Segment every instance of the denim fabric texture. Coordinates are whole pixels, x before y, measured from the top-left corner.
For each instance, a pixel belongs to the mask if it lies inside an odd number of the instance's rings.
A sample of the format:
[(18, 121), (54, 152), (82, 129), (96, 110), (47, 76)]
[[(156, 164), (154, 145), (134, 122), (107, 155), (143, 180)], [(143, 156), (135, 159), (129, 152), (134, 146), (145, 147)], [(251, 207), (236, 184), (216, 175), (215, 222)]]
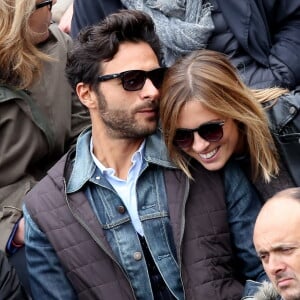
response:
[(262, 203), (254, 187), (244, 173), (237, 162), (231, 159), (224, 167), (224, 181), (226, 197), (225, 196), (228, 216), (228, 220), (233, 243), (237, 259), (238, 266), (237, 268), (245, 279), (252, 279), (247, 281), (244, 290), (244, 296), (251, 296), (257, 291), (257, 287), (254, 283), (254, 281), (261, 282), (268, 279), (263, 267), (254, 247), (253, 240), (252, 240), (255, 221), (258, 214), (261, 208)]
[[(33, 221), (28, 213), (25, 204), (23, 207), (23, 212), (25, 220), (25, 242), (29, 247), (25, 247), (31, 291), (33, 298), (39, 299), (38, 295), (40, 295), (41, 299), (54, 300), (61, 299), (76, 300), (77, 298), (72, 286), (66, 276), (63, 268), (54, 250), (46, 236), (37, 226)], [(48, 265), (45, 265), (44, 257), (47, 257), (47, 261)], [(49, 271), (49, 264), (53, 273)]]
[[(121, 199), (94, 163), (89, 151), (91, 133), (88, 129), (80, 137), (77, 144), (75, 161), (73, 170), (67, 186), (67, 193), (71, 193), (76, 191), (86, 184), (85, 193), (95, 213), (103, 227), (108, 241), (115, 254), (115, 258), (124, 269), (136, 294), (137, 299), (151, 299), (152, 291), (145, 260), (139, 256), (142, 252), (138, 236), (131, 222), (127, 210), (121, 213), (115, 208), (124, 206)], [(148, 247), (158, 268), (168, 287), (178, 300), (184, 299), (182, 284), (178, 265), (176, 259), (175, 247), (169, 222), (168, 209), (162, 167), (174, 168), (173, 164), (168, 160), (162, 140), (159, 136), (153, 135), (146, 142), (143, 166), (137, 182), (137, 189), (138, 209)], [(48, 299), (54, 299), (55, 292), (54, 287), (57, 283), (61, 292), (63, 290), (64, 299), (73, 299), (75, 295), (68, 281), (64, 275), (56, 254), (44, 235), (36, 226), (24, 208), (27, 226), (26, 241), (31, 244), (31, 236), (40, 241), (52, 264), (61, 269), (57, 277), (49, 279), (51, 287), (48, 291)], [(33, 284), (34, 295), (42, 292), (37, 285)], [(34, 253), (28, 251), (30, 263), (34, 262)], [(30, 269), (32, 279), (34, 278), (34, 267)]]
[(97, 159), (93, 153), (92, 138), (91, 143), (90, 152), (94, 162), (103, 175), (112, 186), (118, 195), (122, 200), (130, 216), (133, 225), (135, 229), (140, 235), (144, 235), (142, 224), (140, 218), (138, 214), (138, 206), (136, 188), (136, 183), (138, 179), (143, 163), (145, 140), (141, 145), (137, 151), (133, 155), (131, 161), (132, 163), (127, 176), (126, 180), (118, 178), (115, 174), (115, 170), (112, 168), (107, 168)]
[[(146, 262), (143, 258), (135, 259), (134, 256), (143, 253), (137, 233), (132, 224), (128, 211), (123, 209), (121, 214), (115, 207), (123, 208), (124, 204), (121, 199), (97, 167), (91, 179), (94, 184), (89, 184), (85, 193), (103, 228), (107, 239), (117, 259), (124, 269), (129, 278), (138, 299), (148, 299), (152, 293), (151, 286), (147, 270)], [(162, 168), (148, 168), (148, 162), (144, 161), (141, 173), (138, 180), (136, 189), (138, 202), (138, 212), (143, 226), (144, 236), (153, 258), (167, 285), (178, 299), (183, 299), (183, 292), (181, 284), (179, 268), (176, 259), (176, 255), (175, 248), (172, 236), (172, 231), (169, 222), (167, 202), (163, 177)]]

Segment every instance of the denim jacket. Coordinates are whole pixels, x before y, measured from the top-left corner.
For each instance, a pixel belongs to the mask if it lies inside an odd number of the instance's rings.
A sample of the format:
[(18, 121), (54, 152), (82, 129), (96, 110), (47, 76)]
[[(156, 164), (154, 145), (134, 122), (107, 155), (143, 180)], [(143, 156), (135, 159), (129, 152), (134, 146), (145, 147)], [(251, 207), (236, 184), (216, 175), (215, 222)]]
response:
[[(117, 259), (128, 276), (132, 286), (138, 299), (151, 299), (152, 290), (147, 270), (146, 261), (139, 256), (142, 251), (138, 236), (130, 220), (129, 214), (119, 196), (94, 163), (89, 152), (89, 144), (91, 137), (91, 132), (88, 132), (82, 135), (77, 148), (77, 153), (75, 160), (74, 168), (67, 186), (67, 193), (77, 192), (86, 182), (86, 177), (89, 181), (85, 193), (88, 200), (104, 230), (105, 236)], [(183, 292), (179, 269), (176, 259), (176, 253), (169, 220), (165, 186), (161, 184), (164, 180), (163, 175), (162, 168), (148, 168), (150, 163), (160, 166), (163, 161), (166, 167), (175, 168), (162, 153), (157, 154), (154, 147), (148, 144), (158, 145), (161, 141), (154, 135), (146, 141), (146, 152), (141, 171), (137, 182), (136, 189), (138, 204), (138, 211), (142, 224), (147, 244), (160, 271), (166, 283), (177, 299), (183, 299)], [(119, 212), (122, 207), (122, 214)], [(119, 210), (115, 209), (118, 206)]]
[[(44, 295), (49, 299), (76, 299), (75, 291), (66, 276), (56, 253), (47, 237), (33, 221), (25, 206), (24, 211), (26, 223), (26, 233), (25, 238), (32, 292), (34, 296)], [(180, 289), (174, 288), (178, 283), (178, 278), (176, 274), (169, 274), (167, 269), (164, 273), (163, 269), (171, 264), (170, 269), (179, 274), (176, 269), (178, 267), (174, 255), (172, 235), (167, 233), (156, 240), (157, 236), (163, 233), (152, 229), (153, 225), (169, 231), (170, 229), (166, 216), (167, 212), (166, 198), (163, 194), (164, 190), (161, 186), (161, 175), (155, 171), (156, 176), (151, 175), (152, 171), (148, 170), (149, 166), (140, 174), (138, 184), (141, 189), (137, 188), (138, 195), (143, 196), (146, 190), (150, 191), (146, 186), (147, 180), (151, 181), (149, 185), (156, 185), (155, 189), (160, 195), (162, 199), (153, 199), (146, 202), (139, 207), (147, 241), (151, 240), (149, 244), (151, 251), (161, 250), (166, 253), (158, 258), (162, 261), (156, 261), (161, 270), (164, 277), (174, 294), (181, 300)], [(254, 220), (241, 217), (257, 213), (252, 211), (246, 211), (250, 207), (249, 202), (258, 200), (250, 197), (242, 198), (248, 190), (239, 188), (245, 184), (241, 175), (233, 175), (240, 169), (233, 169), (233, 173), (228, 175), (230, 186), (233, 178), (237, 178), (234, 187), (227, 192), (228, 203), (226, 208), (237, 212), (228, 214), (230, 227), (237, 252), (246, 253), (238, 255), (245, 261), (240, 270), (244, 277), (252, 276), (256, 280), (261, 274), (259, 266), (259, 262), (251, 259), (248, 265), (249, 257), (257, 257), (251, 250), (251, 246), (248, 250), (246, 240), (251, 241), (252, 227)], [(95, 165), (90, 163), (90, 159), (86, 152), (89, 148), (89, 131), (85, 131), (78, 140), (76, 158), (72, 174), (67, 186), (67, 193), (71, 193), (83, 187), (88, 181), (107, 188), (100, 190), (104, 192), (116, 202), (120, 201), (109, 185), (95, 170)], [(96, 202), (92, 193), (98, 193), (100, 189), (92, 190), (86, 189), (86, 194), (97, 217), (108, 229), (106, 237), (109, 241), (118, 230), (117, 236), (121, 238), (120, 242), (124, 242), (126, 238), (136, 240), (136, 235), (126, 213), (120, 220), (115, 217), (109, 206), (105, 208), (109, 215), (105, 215), (97, 210), (104, 205), (104, 201)], [(165, 148), (161, 139), (155, 135), (148, 139), (145, 156), (145, 168), (150, 162), (159, 166), (170, 169), (174, 167), (167, 158)], [(149, 283), (144, 274), (145, 266), (141, 261), (140, 267), (145, 291), (149, 289)], [(121, 258), (124, 269), (129, 259), (126, 254), (115, 254), (115, 261)], [(117, 241), (110, 240), (110, 244), (114, 250), (120, 249)], [(132, 283), (132, 287), (140, 284), (138, 277)], [(162, 206), (158, 211), (154, 206), (155, 202)], [(165, 245), (154, 245), (159, 241), (163, 241)], [(117, 222), (122, 222), (123, 226), (116, 226)], [(46, 256), (49, 264), (45, 264), (44, 257)], [(132, 279), (130, 272), (127, 272), (127, 276)], [(129, 243), (128, 248), (132, 247), (134, 243)], [(233, 196), (228, 195), (231, 190)]]
[(236, 161), (230, 160), (225, 166), (223, 172), (226, 197), (225, 196), (226, 202), (229, 226), (232, 237), (232, 241), (234, 246), (239, 268), (238, 270), (247, 281), (244, 290), (244, 296), (248, 296), (252, 295), (256, 292), (257, 288), (255, 281), (260, 282), (268, 280), (268, 278), (264, 270), (254, 247), (252, 239), (253, 235), (254, 224), (259, 211), (261, 209), (262, 203), (256, 191)]

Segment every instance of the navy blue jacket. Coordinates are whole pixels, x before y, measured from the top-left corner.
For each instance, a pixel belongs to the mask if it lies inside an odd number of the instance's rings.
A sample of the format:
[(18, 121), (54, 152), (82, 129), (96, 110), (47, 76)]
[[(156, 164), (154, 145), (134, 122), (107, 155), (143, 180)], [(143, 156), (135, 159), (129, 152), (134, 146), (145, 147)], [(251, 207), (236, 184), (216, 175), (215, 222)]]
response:
[(217, 0), (224, 17), (239, 43), (250, 56), (258, 63), (265, 67), (269, 67), (278, 81), (278, 85), (293, 89), (295, 86), (300, 84), (300, 0), (245, 0), (241, 1), (231, 0)]
[[(241, 46), (261, 67), (270, 68), (276, 80), (275, 85), (286, 87), (291, 89), (300, 84), (300, 0), (244, 0), (240, 1), (232, 0), (217, 0), (223, 15), (230, 28)], [(101, 20), (108, 14), (122, 8), (121, 0), (74, 0), (74, 14), (72, 22), (72, 36), (75, 37), (80, 29), (85, 26), (97, 23)]]
[(86, 26), (95, 24), (99, 22), (106, 16), (111, 13), (123, 8), (120, 0), (74, 0), (74, 4), (73, 15), (71, 26), (71, 34), (72, 38), (75, 38), (80, 30), (82, 28)]

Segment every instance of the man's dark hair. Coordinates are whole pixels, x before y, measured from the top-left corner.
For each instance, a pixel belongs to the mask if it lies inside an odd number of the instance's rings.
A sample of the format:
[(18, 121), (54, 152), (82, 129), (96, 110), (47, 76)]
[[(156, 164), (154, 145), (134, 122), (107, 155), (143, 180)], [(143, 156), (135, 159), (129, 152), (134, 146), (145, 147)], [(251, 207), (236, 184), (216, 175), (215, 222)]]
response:
[(93, 90), (96, 88), (98, 75), (101, 75), (101, 63), (105, 61), (110, 61), (118, 51), (120, 44), (124, 42), (147, 42), (161, 62), (162, 56), (160, 46), (159, 39), (155, 31), (155, 26), (151, 17), (142, 11), (134, 10), (120, 10), (119, 12), (109, 15), (99, 24), (87, 27), (81, 30), (77, 38), (74, 42), (73, 49), (69, 52), (66, 70), (66, 74), (70, 84), (74, 90), (79, 82), (90, 84)]

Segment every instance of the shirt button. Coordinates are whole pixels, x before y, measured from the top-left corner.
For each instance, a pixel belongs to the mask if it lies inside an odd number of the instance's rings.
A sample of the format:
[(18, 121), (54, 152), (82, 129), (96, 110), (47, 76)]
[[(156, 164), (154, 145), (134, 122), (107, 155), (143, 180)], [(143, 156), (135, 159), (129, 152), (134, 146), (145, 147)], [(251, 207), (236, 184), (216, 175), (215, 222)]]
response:
[(142, 253), (140, 252), (135, 252), (133, 256), (136, 261), (138, 261), (142, 259)]
[(117, 210), (120, 214), (124, 214), (126, 210), (124, 206), (119, 206), (118, 205)]
[(96, 178), (95, 176), (96, 180), (100, 180), (100, 176), (96, 176)]

